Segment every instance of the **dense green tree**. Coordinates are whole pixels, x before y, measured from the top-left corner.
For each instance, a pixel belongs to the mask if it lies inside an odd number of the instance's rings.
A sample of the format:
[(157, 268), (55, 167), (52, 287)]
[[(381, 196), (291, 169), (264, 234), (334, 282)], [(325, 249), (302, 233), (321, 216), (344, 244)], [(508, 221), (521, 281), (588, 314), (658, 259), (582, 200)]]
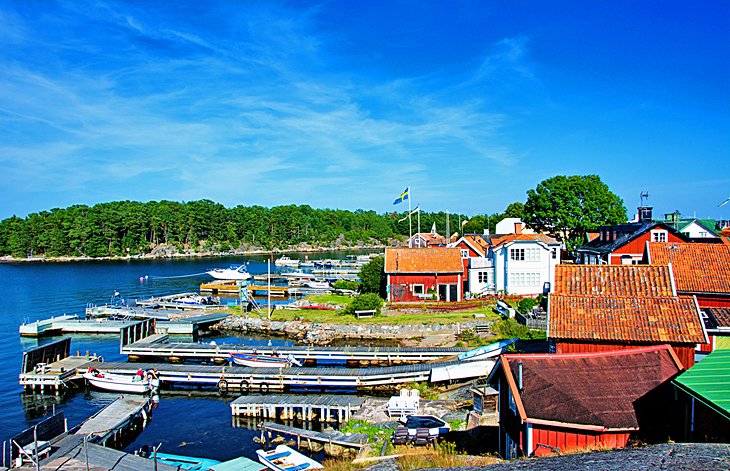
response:
[(599, 225), (617, 224), (626, 221), (626, 212), (622, 200), (607, 187), (596, 174), (585, 176), (557, 176), (542, 181), (535, 189), (527, 192), (528, 198), (524, 208), (524, 222), (537, 231), (545, 231), (560, 237), (571, 251), (580, 246), (585, 239), (585, 232), (597, 229)]
[(355, 311), (374, 310), (376, 311), (375, 315), (380, 315), (384, 300), (375, 293), (365, 293), (355, 296), (342, 312), (343, 315), (355, 315)]
[(364, 293), (373, 293), (378, 294), (385, 299), (384, 257), (381, 256), (373, 258), (367, 263), (361, 267), (359, 274), (361, 282), (361, 291)]
[(508, 218), (517, 218), (524, 219), (524, 213), (525, 205), (520, 202), (514, 202), (508, 205), (503, 214), (503, 217)]

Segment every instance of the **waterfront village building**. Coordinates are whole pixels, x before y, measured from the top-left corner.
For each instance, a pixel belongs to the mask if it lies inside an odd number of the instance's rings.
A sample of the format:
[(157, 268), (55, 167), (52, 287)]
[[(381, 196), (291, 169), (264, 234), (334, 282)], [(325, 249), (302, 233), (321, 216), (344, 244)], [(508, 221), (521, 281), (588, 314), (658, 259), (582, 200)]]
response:
[(408, 302), (435, 299), (449, 302), (462, 301), (463, 268), (460, 250), (456, 248), (387, 248), (385, 252), (384, 270), (387, 281), (386, 289), (388, 302)]
[(673, 390), (670, 382), (684, 367), (668, 344), (609, 352), (561, 354), (503, 354), (488, 377), (490, 385), (499, 391), (499, 453), (505, 458), (559, 454), (599, 448), (624, 448), (632, 437), (657, 442), (676, 436), (675, 432), (679, 427), (670, 411), (673, 403)]
[(687, 219), (683, 219), (679, 213), (671, 213), (665, 214), (664, 222), (691, 239), (695, 240), (710, 239), (717, 239), (716, 227), (717, 221), (710, 219), (701, 219), (695, 218)]
[[(509, 233), (465, 235), (451, 245), (460, 249), (464, 267), (465, 291), (475, 295), (500, 293), (523, 295), (537, 295), (544, 292), (547, 283), (553, 285), (555, 267), (560, 263), (561, 243), (548, 235), (523, 232), (523, 223), (518, 218), (509, 218), (515, 220)], [(507, 230), (502, 220), (497, 226), (503, 230)]]
[(565, 265), (556, 266), (556, 282), (548, 300), (548, 329), (547, 334), (551, 350), (557, 353), (574, 353), (603, 352), (651, 345), (670, 344), (685, 369), (694, 365), (696, 345), (709, 343), (696, 298), (689, 296), (678, 296), (670, 265)]
[(730, 442), (730, 373), (730, 349), (721, 349), (713, 352), (692, 368), (682, 374), (673, 381), (678, 393), (679, 405), (675, 409), (683, 419), (683, 434), (677, 437), (684, 441), (701, 442), (713, 442), (726, 443)]
[(638, 221), (624, 224), (609, 226), (600, 226), (598, 230), (598, 236), (577, 249), (578, 263), (587, 264), (639, 264), (642, 260), (645, 242), (687, 242), (691, 239), (666, 223), (652, 221), (652, 208), (644, 206), (638, 208)]

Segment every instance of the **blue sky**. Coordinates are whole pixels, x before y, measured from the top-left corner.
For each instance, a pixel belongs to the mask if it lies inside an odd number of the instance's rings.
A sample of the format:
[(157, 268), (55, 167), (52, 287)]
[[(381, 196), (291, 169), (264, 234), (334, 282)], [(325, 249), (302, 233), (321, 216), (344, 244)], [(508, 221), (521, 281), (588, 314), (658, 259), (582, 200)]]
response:
[(308, 204), (312, 207), (393, 211), (392, 201), (409, 184), (414, 202), (427, 211), (447, 210), (472, 215), (502, 211), (510, 202), (526, 200), (526, 191), (553, 175), (598, 174), (633, 213), (641, 191), (648, 191), (656, 213), (679, 211), (686, 215), (730, 218), (730, 206), (717, 207), (730, 193), (730, 4), (725, 1), (498, 2), (494, 1), (332, 1), (317, 2), (164, 2), (4, 1), (0, 10), (0, 218), (71, 205), (130, 199), (186, 201), (207, 198), (228, 206)]

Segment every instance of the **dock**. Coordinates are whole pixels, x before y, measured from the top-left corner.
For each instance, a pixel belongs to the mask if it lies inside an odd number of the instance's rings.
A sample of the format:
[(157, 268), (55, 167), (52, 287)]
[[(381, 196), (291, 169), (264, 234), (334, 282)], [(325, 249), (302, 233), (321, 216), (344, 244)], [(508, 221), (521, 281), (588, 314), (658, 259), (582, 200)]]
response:
[(367, 366), (375, 364), (395, 365), (433, 361), (467, 352), (468, 348), (448, 347), (426, 347), (422, 348), (392, 347), (368, 347), (360, 346), (338, 347), (300, 346), (257, 346), (234, 344), (204, 344), (192, 342), (172, 342), (168, 339), (160, 336), (153, 337), (154, 341), (145, 339), (154, 331), (148, 328), (142, 330), (143, 333), (129, 334), (130, 329), (139, 329), (135, 323), (121, 333), (120, 353), (139, 358), (162, 358), (177, 361), (185, 360), (228, 361), (232, 351), (261, 354), (270, 355), (276, 352), (286, 357), (290, 354), (301, 362), (308, 364), (337, 364), (353, 366)]
[(91, 363), (95, 363), (101, 359), (91, 354), (70, 356), (70, 338), (66, 337), (26, 351), (23, 354), (19, 383), (26, 392), (37, 391), (44, 393), (48, 390), (60, 394), (61, 390), (67, 388), (72, 381), (80, 378), (78, 372), (79, 368), (85, 368)]
[[(356, 434), (346, 435), (341, 432), (326, 433), (293, 427), (272, 422), (264, 422), (261, 427), (261, 440), (262, 444), (270, 442), (272, 438), (272, 433), (286, 435), (295, 437), (297, 444), (297, 448), (300, 448), (303, 440), (307, 441), (311, 450), (311, 441), (325, 445), (325, 451), (332, 454), (331, 449), (332, 445), (348, 448), (352, 448), (361, 449), (367, 444), (368, 436), (364, 434)], [(330, 450), (326, 450), (329, 444)]]
[(232, 416), (261, 417), (268, 419), (297, 420), (308, 422), (316, 420), (323, 422), (345, 422), (349, 420), (353, 413), (358, 411), (366, 399), (360, 396), (346, 395), (306, 395), (277, 394), (279, 395), (247, 395), (239, 397), (230, 404)]
[(125, 429), (129, 427), (134, 427), (135, 422), (147, 422), (149, 411), (152, 405), (152, 399), (148, 396), (130, 395), (120, 397), (85, 421), (74, 430), (74, 434), (84, 436), (92, 443), (98, 443), (105, 446), (109, 440), (116, 441), (118, 435)]
[(161, 309), (184, 310), (200, 310), (207, 311), (224, 309), (226, 306), (218, 304), (200, 304), (196, 303), (190, 304), (178, 301), (178, 300), (189, 297), (197, 297), (198, 293), (178, 293), (176, 294), (150, 298), (136, 301), (137, 306), (147, 309)]

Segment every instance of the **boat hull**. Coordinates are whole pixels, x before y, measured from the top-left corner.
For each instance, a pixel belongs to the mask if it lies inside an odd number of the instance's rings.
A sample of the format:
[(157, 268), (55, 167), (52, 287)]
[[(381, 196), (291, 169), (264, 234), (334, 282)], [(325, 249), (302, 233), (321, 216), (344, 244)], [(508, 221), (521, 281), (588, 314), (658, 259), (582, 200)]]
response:
[(275, 471), (299, 471), (313, 469), (320, 469), (324, 467), (318, 462), (300, 453), (285, 445), (278, 445), (275, 449), (268, 452), (261, 450), (256, 451), (260, 462), (267, 467)]
[(281, 368), (288, 367), (290, 364), (289, 360), (285, 358), (280, 358), (248, 354), (241, 354), (231, 353), (230, 356), (234, 363), (240, 366), (266, 368)]
[(93, 387), (104, 390), (118, 392), (134, 393), (139, 394), (144, 394), (154, 389), (154, 387), (149, 380), (136, 381), (132, 381), (132, 378), (125, 376), (106, 373), (101, 376), (96, 376), (95, 374), (87, 372), (82, 375)]

